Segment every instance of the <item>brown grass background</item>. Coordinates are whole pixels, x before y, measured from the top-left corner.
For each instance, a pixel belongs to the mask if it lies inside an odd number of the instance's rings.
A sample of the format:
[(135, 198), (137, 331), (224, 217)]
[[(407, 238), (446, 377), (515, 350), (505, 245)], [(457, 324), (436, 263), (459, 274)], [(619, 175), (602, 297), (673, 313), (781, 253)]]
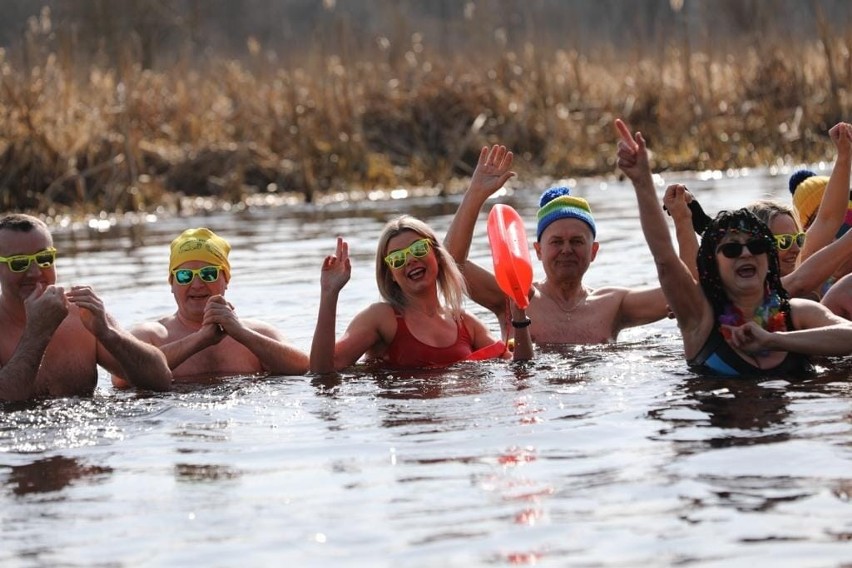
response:
[(470, 170), (482, 145), (500, 142), (515, 150), (522, 175), (566, 177), (613, 173), (616, 137), (611, 122), (619, 116), (648, 137), (658, 170), (705, 170), (810, 163), (834, 158), (827, 131), (836, 121), (849, 119), (852, 66), (852, 2), (811, 0), (636, 0), (584, 2), (534, 0), (322, 2), (257, 0), (240, 2), (127, 0), (122, 2), (70, 0), (39, 5), (6, 0), (7, 19), (0, 31), (0, 205), (5, 211), (21, 210), (46, 214), (144, 211), (177, 213), (186, 196), (207, 196), (235, 204), (254, 196), (293, 196), (318, 203), (328, 193), (372, 188), (425, 187), (454, 192)]

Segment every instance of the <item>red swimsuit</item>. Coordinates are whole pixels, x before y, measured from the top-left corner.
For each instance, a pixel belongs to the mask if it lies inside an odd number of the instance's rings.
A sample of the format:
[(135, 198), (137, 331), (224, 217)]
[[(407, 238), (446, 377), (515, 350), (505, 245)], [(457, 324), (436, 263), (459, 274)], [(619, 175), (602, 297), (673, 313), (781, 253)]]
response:
[[(466, 327), (461, 322), (457, 322), (457, 339), (452, 345), (445, 347), (436, 347), (425, 344), (413, 336), (406, 324), (403, 315), (395, 311), (397, 323), (397, 331), (383, 359), (390, 366), (398, 368), (417, 368), (445, 366), (470, 358), (473, 351), (472, 339)], [(475, 352), (478, 354), (488, 349), (490, 357), (496, 357), (501, 355), (505, 349), (501, 341)], [(489, 357), (478, 356), (477, 359)]]

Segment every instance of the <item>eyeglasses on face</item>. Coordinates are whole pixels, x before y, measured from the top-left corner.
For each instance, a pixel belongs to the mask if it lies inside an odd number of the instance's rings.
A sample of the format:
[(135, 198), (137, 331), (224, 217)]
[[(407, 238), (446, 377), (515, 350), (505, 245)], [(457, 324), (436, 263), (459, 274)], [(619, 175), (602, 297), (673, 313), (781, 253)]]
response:
[(39, 268), (50, 268), (55, 263), (56, 253), (56, 249), (51, 247), (30, 255), (15, 255), (8, 257), (0, 257), (0, 262), (6, 263), (11, 271), (18, 273), (23, 272), (29, 269), (31, 262), (35, 262)]
[(806, 234), (807, 233), (801, 232), (794, 234), (778, 234), (774, 235), (776, 245), (779, 250), (789, 250), (795, 241), (797, 246), (801, 248), (805, 242)]
[(196, 275), (205, 283), (212, 283), (217, 281), (222, 267), (210, 265), (196, 269), (180, 268), (172, 270), (175, 281), (180, 285), (189, 285)]
[(427, 238), (422, 238), (410, 244), (408, 247), (390, 252), (384, 259), (385, 263), (392, 269), (400, 269), (407, 264), (409, 254), (415, 258), (421, 258), (427, 255), (431, 247), (431, 241)]
[(717, 247), (716, 252), (720, 252), (726, 257), (732, 259), (741, 256), (743, 248), (747, 248), (752, 255), (767, 254), (771, 247), (770, 243), (762, 239), (751, 239), (744, 243), (736, 242), (728, 242)]

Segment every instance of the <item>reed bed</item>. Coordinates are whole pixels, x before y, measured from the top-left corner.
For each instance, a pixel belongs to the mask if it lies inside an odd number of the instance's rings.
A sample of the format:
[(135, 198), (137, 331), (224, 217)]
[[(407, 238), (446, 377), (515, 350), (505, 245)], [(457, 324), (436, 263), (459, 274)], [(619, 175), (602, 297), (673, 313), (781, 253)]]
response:
[(368, 49), (346, 55), (290, 54), (286, 67), (256, 48), (243, 59), (214, 58), (201, 64), (186, 59), (162, 70), (145, 69), (132, 58), (117, 65), (81, 64), (58, 46), (32, 49), (24, 63), (0, 51), (0, 207), (46, 214), (147, 211), (178, 214), (187, 197), (201, 196), (236, 204), (259, 196), (285, 196), (316, 202), (331, 194), (355, 190), (404, 187), (456, 191), (483, 145), (499, 142), (515, 150), (522, 175), (560, 178), (613, 174), (616, 139), (612, 121), (619, 116), (648, 137), (658, 170), (718, 170), (816, 162), (834, 159), (827, 128), (848, 116), (852, 78), (851, 35), (781, 48), (747, 44), (727, 53), (694, 52), (674, 43), (648, 54), (599, 50), (592, 54), (526, 44), (522, 49), (444, 57), (413, 41), (398, 58)]

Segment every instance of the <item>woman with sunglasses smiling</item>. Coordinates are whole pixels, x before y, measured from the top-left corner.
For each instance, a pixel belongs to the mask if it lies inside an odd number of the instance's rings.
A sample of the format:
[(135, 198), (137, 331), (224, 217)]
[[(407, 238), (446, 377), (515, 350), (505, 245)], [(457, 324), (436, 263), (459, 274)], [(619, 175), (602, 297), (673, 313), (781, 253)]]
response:
[(681, 261), (672, 243), (667, 224), (656, 194), (644, 139), (639, 132), (632, 136), (623, 121), (616, 120), (616, 128), (621, 138), (618, 144), (618, 165), (632, 182), (636, 193), (643, 232), (653, 255), (662, 287), (682, 333), (686, 360), (696, 370), (731, 376), (776, 373), (793, 376), (812, 371), (808, 355), (849, 355), (852, 351), (852, 323), (836, 316), (819, 303), (804, 299), (791, 299), (781, 283), (778, 256), (773, 235), (765, 224), (747, 209), (720, 213), (704, 231), (698, 254), (696, 282), (688, 266)]
[[(339, 237), (335, 254), (326, 257), (322, 265), (320, 306), (310, 357), (310, 370), (314, 373), (329, 373), (349, 367), (366, 354), (368, 359), (393, 368), (423, 368), (449, 365), (467, 359), (482, 359), (508, 356), (504, 343), (495, 339), (480, 320), (462, 309), (464, 281), (457, 267), (430, 227), (421, 221), (409, 216), (402, 216), (389, 222), (383, 230), (378, 243), (376, 258), (376, 276), (378, 288), (384, 301), (370, 305), (355, 316), (340, 339), (335, 341), (336, 313), (339, 294), (350, 278), (351, 270), (347, 243)], [(529, 359), (533, 353), (527, 327), (523, 325), (516, 334), (515, 359)], [(513, 306), (515, 320), (527, 321), (523, 311)]]
[[(852, 270), (852, 242), (843, 239), (848, 233), (847, 221), (852, 213), (847, 207), (849, 197), (850, 169), (852, 165), (852, 125), (841, 122), (830, 129), (829, 134), (837, 149), (837, 158), (830, 177), (818, 176), (806, 170), (799, 170), (791, 176), (789, 184), (795, 207), (773, 200), (759, 200), (747, 206), (773, 233), (779, 256), (781, 276), (785, 287), (792, 297), (801, 297), (819, 300), (834, 283)], [(691, 220), (696, 232), (701, 235), (710, 219), (690, 193), (688, 199)], [(678, 217), (673, 217), (677, 225)]]

